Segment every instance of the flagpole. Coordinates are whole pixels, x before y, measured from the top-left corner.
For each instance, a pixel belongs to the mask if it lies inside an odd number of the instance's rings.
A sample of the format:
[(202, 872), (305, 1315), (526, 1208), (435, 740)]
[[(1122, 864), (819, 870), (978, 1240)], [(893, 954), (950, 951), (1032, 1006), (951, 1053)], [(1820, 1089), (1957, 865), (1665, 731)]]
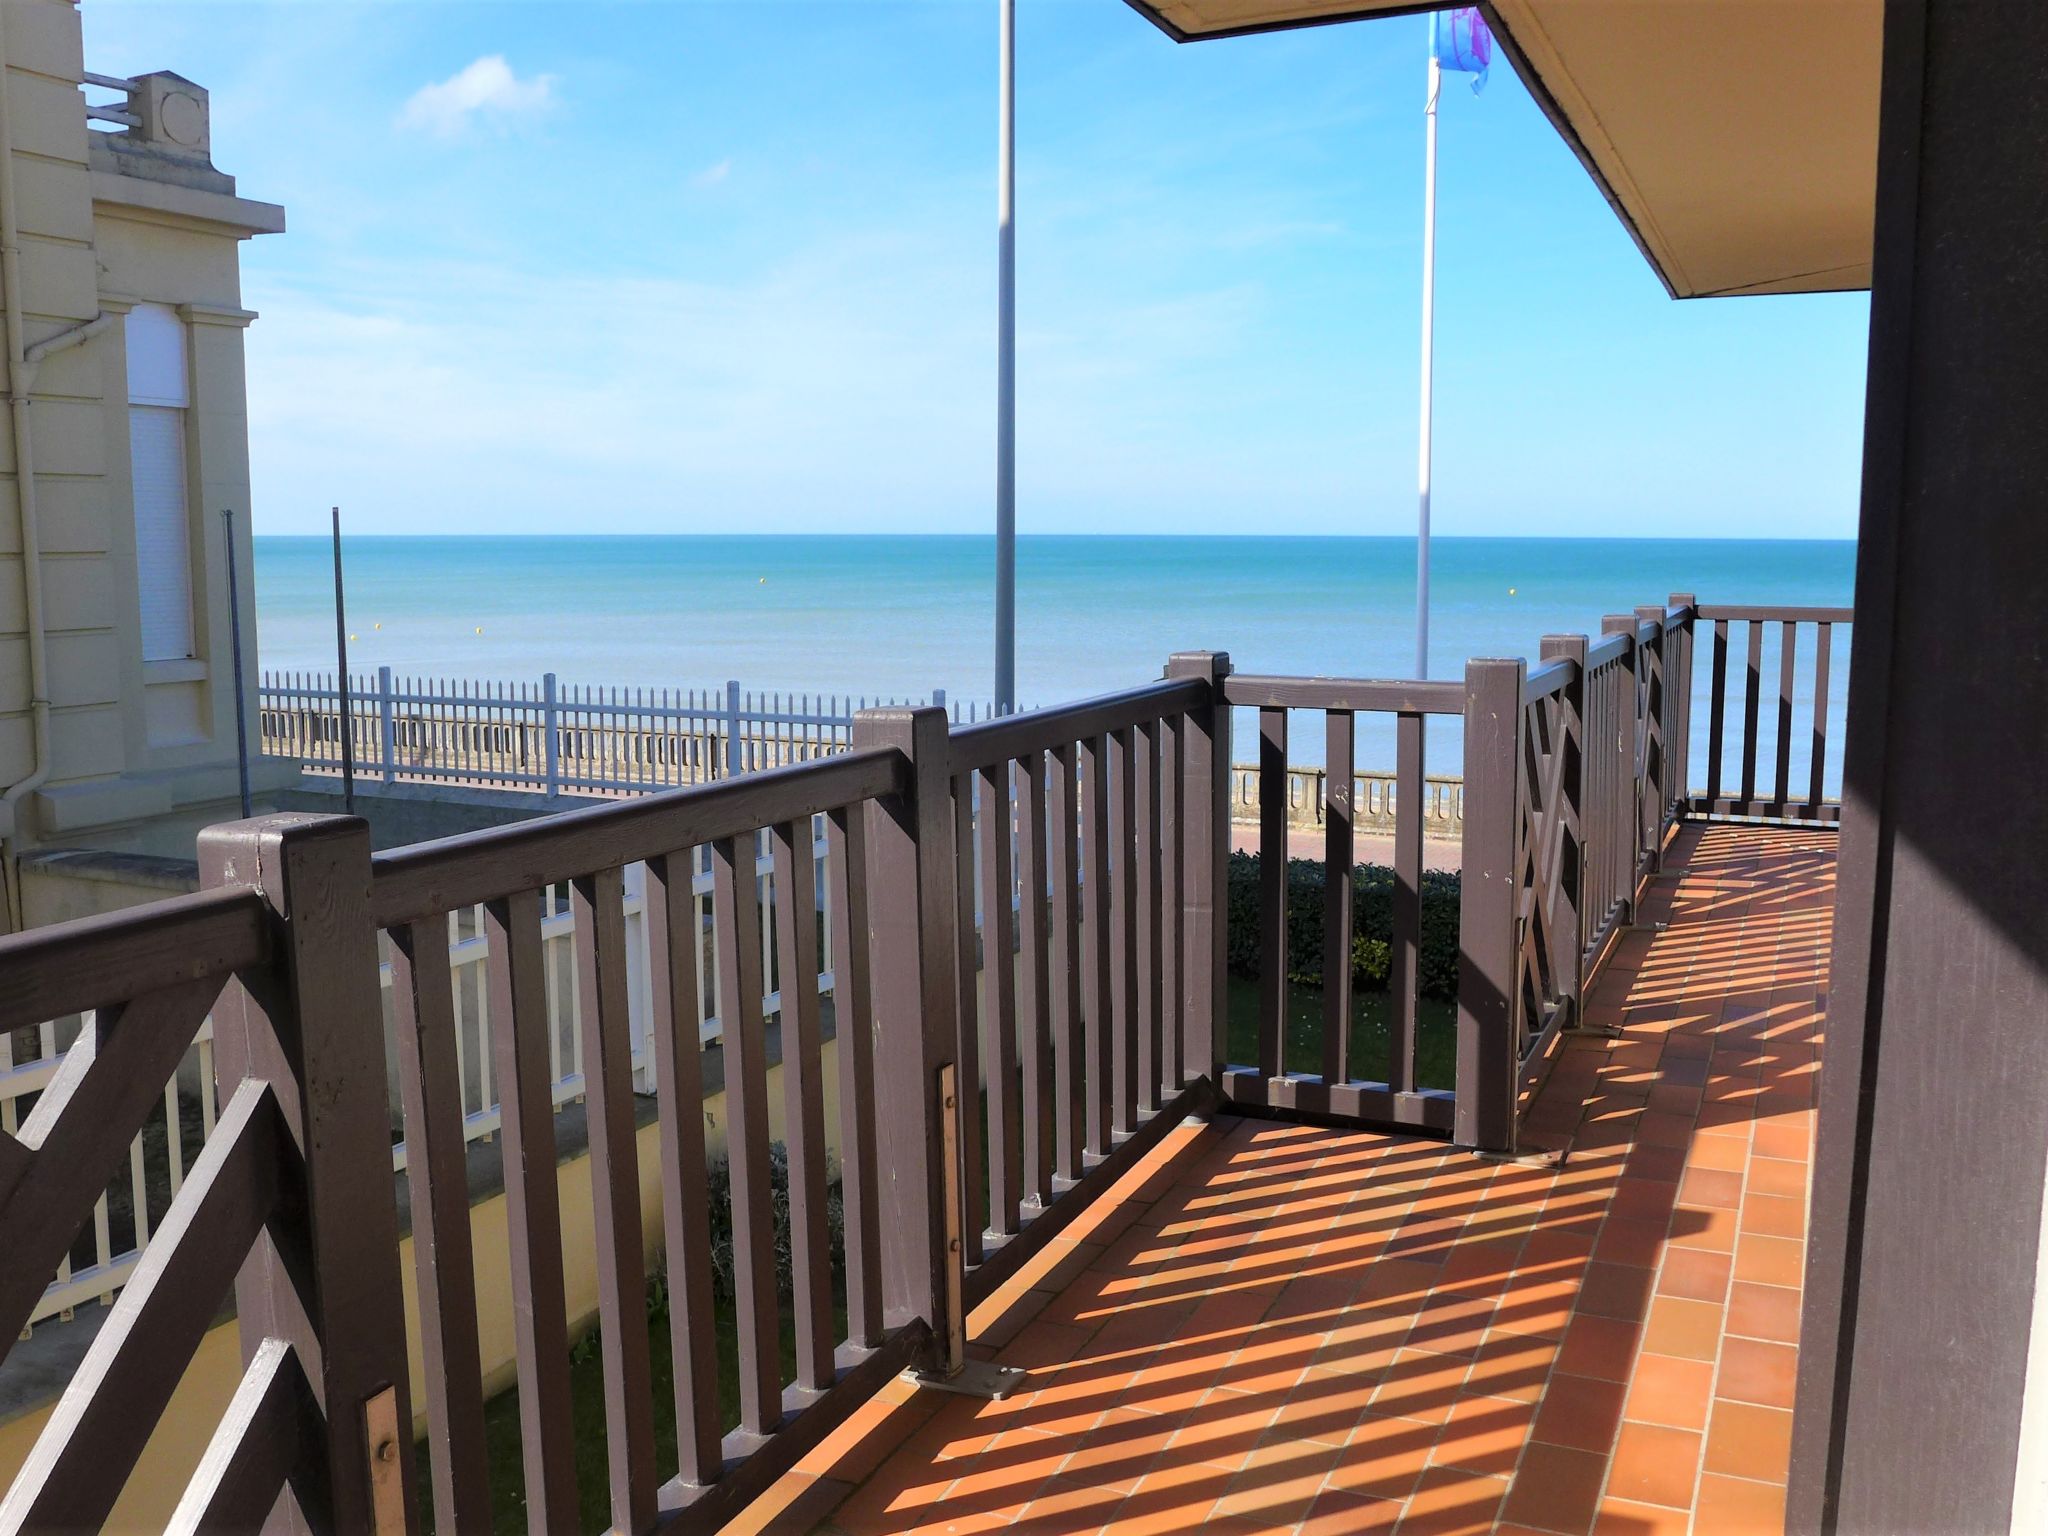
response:
[(1014, 0), (999, 0), (998, 270), (996, 529), (996, 622), (994, 684), (996, 713), (1011, 714), (1016, 708), (1015, 657), (1015, 265), (1014, 226)]
[(1416, 677), (1429, 677), (1430, 538), (1432, 443), (1434, 269), (1436, 206), (1437, 113), (1442, 71), (1433, 44), (1428, 64), (1425, 118), (1425, 178), (1420, 395), (1419, 497), (1416, 635)]

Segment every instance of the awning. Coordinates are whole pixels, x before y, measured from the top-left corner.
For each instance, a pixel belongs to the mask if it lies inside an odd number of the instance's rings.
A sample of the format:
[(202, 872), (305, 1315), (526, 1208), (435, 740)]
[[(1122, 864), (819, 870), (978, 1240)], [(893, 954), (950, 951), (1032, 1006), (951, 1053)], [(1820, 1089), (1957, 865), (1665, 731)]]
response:
[[(1485, 7), (1499, 43), (1530, 90), (1588, 169), (1675, 297), (1862, 289), (1869, 287), (1883, 0), (1496, 0)], [(1186, 41), (1440, 9), (1393, 0), (1127, 0), (1177, 41)]]

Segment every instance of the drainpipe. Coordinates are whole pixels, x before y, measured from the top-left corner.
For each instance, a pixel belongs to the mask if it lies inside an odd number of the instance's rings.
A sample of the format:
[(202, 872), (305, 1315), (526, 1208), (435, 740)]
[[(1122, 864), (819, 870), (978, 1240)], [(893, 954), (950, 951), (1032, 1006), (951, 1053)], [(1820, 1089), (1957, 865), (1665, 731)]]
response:
[(19, 874), (18, 803), (47, 779), (50, 769), (48, 673), (40, 563), (41, 559), (30, 411), (30, 393), (36, 367), (45, 356), (81, 343), (107, 328), (115, 317), (105, 314), (28, 349), (24, 344), (16, 195), (10, 126), (6, 105), (6, 50), (4, 36), (4, 5), (0, 5), (0, 288), (4, 288), (5, 382), (16, 479), (30, 683), (32, 752), (31, 771), (0, 794), (0, 873), (4, 873), (9, 931), (19, 931), (25, 920)]

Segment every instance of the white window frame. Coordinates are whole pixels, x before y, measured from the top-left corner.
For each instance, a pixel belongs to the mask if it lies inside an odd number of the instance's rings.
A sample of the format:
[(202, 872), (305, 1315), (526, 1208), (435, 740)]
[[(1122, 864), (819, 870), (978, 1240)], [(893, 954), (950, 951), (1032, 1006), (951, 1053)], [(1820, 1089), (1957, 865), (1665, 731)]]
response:
[(142, 659), (147, 663), (186, 661), (198, 655), (189, 466), (189, 341), (185, 321), (170, 304), (136, 304), (125, 317), (132, 489)]

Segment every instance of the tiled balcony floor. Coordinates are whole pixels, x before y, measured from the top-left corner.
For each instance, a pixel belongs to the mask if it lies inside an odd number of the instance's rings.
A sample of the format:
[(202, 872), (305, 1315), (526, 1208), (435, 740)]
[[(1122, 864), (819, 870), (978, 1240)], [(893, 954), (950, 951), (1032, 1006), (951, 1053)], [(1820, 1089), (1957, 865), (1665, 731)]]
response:
[(756, 1524), (857, 1534), (917, 1530), (1151, 1531), (1767, 1531), (1781, 1528), (1834, 859), (1832, 834), (1730, 826), (1684, 829), (1646, 914), (1671, 926), (1629, 937), (1588, 1012), (1621, 1037), (1571, 1036), (1531, 1115), (1535, 1134), (1570, 1146), (1561, 1170), (1485, 1165), (1432, 1142), (1224, 1117), (1184, 1127), (973, 1321), (978, 1352), (1026, 1368), (1027, 1388), (1000, 1403), (892, 1387), (756, 1508)]

